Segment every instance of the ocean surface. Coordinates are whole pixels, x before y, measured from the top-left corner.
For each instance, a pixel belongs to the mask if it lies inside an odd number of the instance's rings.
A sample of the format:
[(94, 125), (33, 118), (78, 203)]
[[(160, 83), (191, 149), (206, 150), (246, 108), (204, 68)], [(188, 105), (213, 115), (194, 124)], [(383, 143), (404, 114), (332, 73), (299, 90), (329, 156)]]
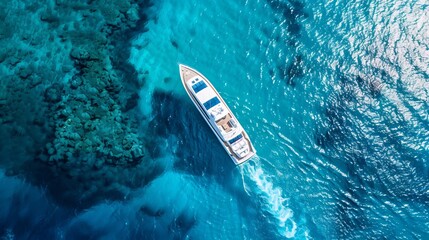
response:
[[(139, 167), (116, 171), (122, 178), (137, 183), (113, 197), (115, 188), (84, 205), (78, 200), (81, 193), (69, 189), (66, 196), (61, 195), (62, 188), (52, 188), (59, 176), (35, 182), (28, 174), (14, 174), (9, 168), (12, 161), (32, 162), (29, 148), (41, 147), (25, 143), (31, 128), (9, 135), (4, 122), (1, 126), (0, 213), (0, 239), (290, 239), (429, 239), (429, 3), (423, 0), (346, 1), (274, 0), (203, 1), (191, 0), (161, 0), (151, 2), (139, 11), (146, 17), (129, 31), (127, 37), (114, 41), (115, 54), (109, 56), (114, 66), (124, 64), (141, 84), (135, 87), (139, 97), (135, 109), (139, 132), (144, 137), (146, 153)], [(191, 66), (205, 75), (219, 91), (249, 135), (258, 154), (246, 164), (235, 166), (188, 97), (180, 81), (178, 63)], [(26, 7), (31, 1), (6, 2), (6, 18), (31, 16), (40, 12)], [(2, 76), (14, 74), (11, 68), (0, 62)], [(57, 51), (55, 56), (69, 57), (69, 48)], [(26, 172), (45, 171), (26, 163)], [(157, 170), (142, 176), (146, 164)], [(48, 33), (60, 25), (52, 25), (39, 29)], [(68, 12), (58, 17), (71, 18), (81, 16)], [(28, 21), (25, 26), (37, 28), (37, 21)], [(70, 81), (66, 76), (50, 81)], [(48, 60), (42, 55), (34, 64)], [(47, 0), (47, 7), (60, 8)], [(62, 61), (54, 61), (60, 70)], [(72, 92), (62, 97), (72, 97)]]

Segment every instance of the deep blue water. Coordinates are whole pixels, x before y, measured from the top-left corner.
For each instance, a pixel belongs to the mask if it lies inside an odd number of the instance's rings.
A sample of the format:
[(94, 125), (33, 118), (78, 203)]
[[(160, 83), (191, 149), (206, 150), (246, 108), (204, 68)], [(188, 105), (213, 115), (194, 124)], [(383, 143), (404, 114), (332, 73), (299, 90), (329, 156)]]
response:
[[(159, 172), (118, 200), (104, 199), (82, 209), (78, 202), (65, 206), (61, 205), (43, 185), (35, 185), (21, 177), (0, 175), (0, 232), (5, 239), (281, 239), (285, 238), (308, 239), (429, 239), (429, 233), (429, 4), (420, 0), (358, 1), (250, 0), (226, 1), (155, 1), (145, 12), (148, 22), (136, 27), (122, 51), (129, 53), (127, 61), (135, 70), (139, 79), (144, 83), (139, 90), (138, 112), (141, 116), (141, 133), (151, 137), (151, 146), (144, 161), (154, 163)], [(207, 76), (226, 101), (250, 136), (259, 154), (248, 163), (235, 167), (191, 102), (180, 83), (178, 63), (189, 65)], [(13, 147), (3, 147), (4, 153), (13, 154)], [(131, 178), (135, 180), (135, 172), (128, 170)]]

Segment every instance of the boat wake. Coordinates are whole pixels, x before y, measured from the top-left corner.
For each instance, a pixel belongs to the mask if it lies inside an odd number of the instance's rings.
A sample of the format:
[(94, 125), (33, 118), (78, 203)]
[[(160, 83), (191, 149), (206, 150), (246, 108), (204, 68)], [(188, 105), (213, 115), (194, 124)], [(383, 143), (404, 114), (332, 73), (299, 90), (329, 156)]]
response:
[[(289, 199), (283, 197), (281, 189), (273, 186), (271, 179), (265, 174), (261, 166), (260, 157), (256, 155), (246, 163), (240, 166), (240, 170), (242, 174), (243, 184), (245, 190), (250, 197), (253, 194), (260, 196), (260, 200), (263, 206), (265, 211), (269, 212), (276, 220), (277, 224), (277, 228), (280, 234), (288, 238), (292, 238), (295, 236), (297, 229), (297, 225), (293, 218), (293, 212), (287, 205), (287, 200)], [(256, 188), (250, 186), (245, 182), (248, 182), (247, 177), (256, 185)]]

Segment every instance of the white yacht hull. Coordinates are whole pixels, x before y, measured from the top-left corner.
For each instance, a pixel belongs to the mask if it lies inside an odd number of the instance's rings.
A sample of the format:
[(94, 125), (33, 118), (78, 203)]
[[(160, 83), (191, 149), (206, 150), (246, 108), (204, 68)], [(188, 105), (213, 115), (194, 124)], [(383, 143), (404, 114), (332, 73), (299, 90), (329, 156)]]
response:
[[(238, 165), (245, 162), (255, 155), (256, 151), (253, 146), (245, 130), (241, 126), (237, 119), (220, 95), (207, 78), (196, 70), (184, 65), (179, 64), (179, 69), (182, 83), (188, 95), (198, 110), (212, 130), (223, 147), (228, 154), (236, 165)], [(222, 107), (226, 108), (228, 119), (233, 119), (233, 122), (237, 124), (236, 129), (237, 127), (238, 134), (242, 136), (239, 141), (245, 150), (248, 149), (244, 154), (237, 154), (234, 147), (235, 146), (228, 143), (232, 140), (225, 139), (227, 134), (226, 133), (222, 134), (221, 126), (218, 126), (211, 118), (208, 111), (199, 100), (197, 94), (192, 89), (192, 87), (189, 87), (190, 82), (197, 77), (203, 79), (207, 86), (206, 87), (210, 88), (215, 92), (216, 96), (220, 101)]]

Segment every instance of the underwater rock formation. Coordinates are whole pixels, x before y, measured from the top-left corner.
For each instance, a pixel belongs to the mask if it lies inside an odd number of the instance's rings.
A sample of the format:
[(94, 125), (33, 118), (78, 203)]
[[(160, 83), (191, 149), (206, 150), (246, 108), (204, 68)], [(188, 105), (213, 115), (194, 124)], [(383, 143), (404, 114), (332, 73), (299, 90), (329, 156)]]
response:
[[(123, 185), (130, 188), (137, 183), (128, 184), (118, 167), (126, 168), (140, 164), (146, 154), (142, 135), (139, 131), (138, 115), (135, 110), (139, 97), (137, 89), (127, 86), (128, 80), (123, 80), (129, 76), (116, 68), (111, 60), (118, 51), (114, 49), (117, 41), (128, 41), (126, 33), (141, 23), (144, 8), (150, 6), (150, 1), (123, 1), (115, 0), (93, 1), (50, 1), (36, 2), (24, 0), (0, 10), (0, 44), (5, 47), (0, 50), (0, 71), (5, 77), (0, 89), (0, 131), (2, 136), (19, 135), (24, 144), (6, 142), (0, 152), (4, 166), (14, 169), (8, 172), (13, 175), (22, 173), (31, 181), (39, 182), (38, 169), (31, 169), (34, 163), (40, 162), (49, 168), (50, 175), (70, 180), (58, 180), (65, 183), (75, 182), (71, 186), (82, 184), (81, 189), (69, 189), (80, 193), (78, 195), (90, 197), (106, 189), (111, 192), (113, 188), (105, 187)], [(21, 145), (23, 155), (20, 161), (15, 160), (13, 166), (5, 163), (12, 159), (12, 152), (20, 150)], [(28, 12), (19, 19), (7, 18), (23, 11)], [(63, 197), (70, 193), (62, 192)], [(101, 177), (102, 181), (94, 180)]]
[(93, 2), (81, 6), (87, 25), (92, 21), (100, 21), (105, 23), (94, 29), (79, 25), (74, 22), (74, 27), (85, 29), (82, 36), (80, 31), (64, 31), (60, 36), (65, 39), (70, 39), (72, 46), (69, 55), (74, 64), (76, 72), (62, 88), (68, 94), (59, 101), (55, 98), (55, 92), (59, 92), (59, 86), (54, 85), (46, 89), (45, 100), (51, 103), (49, 109), (54, 131), (53, 140), (46, 145), (46, 150), (41, 159), (50, 163), (61, 164), (72, 159), (78, 159), (90, 155), (95, 155), (99, 160), (93, 166), (98, 169), (103, 162), (116, 165), (136, 164), (142, 160), (144, 153), (144, 148), (137, 133), (138, 124), (129, 115), (121, 111), (123, 104), (120, 100), (120, 94), (130, 94), (122, 91), (123, 87), (113, 68), (109, 58), (111, 43), (108, 36), (118, 31), (123, 31), (134, 25), (138, 18), (137, 11), (138, 5), (127, 1), (104, 1), (99, 5)]

